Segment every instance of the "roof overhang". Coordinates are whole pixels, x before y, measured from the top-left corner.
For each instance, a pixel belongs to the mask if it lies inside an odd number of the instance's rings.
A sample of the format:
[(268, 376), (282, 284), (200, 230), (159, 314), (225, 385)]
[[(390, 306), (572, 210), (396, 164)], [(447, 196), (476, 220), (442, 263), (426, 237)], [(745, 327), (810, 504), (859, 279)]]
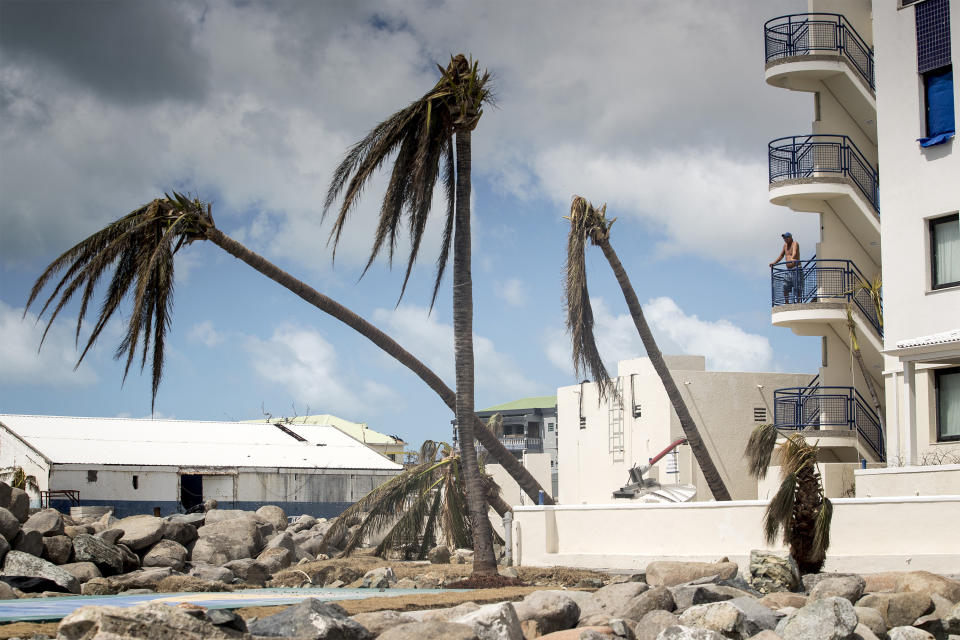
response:
[(960, 328), (950, 331), (919, 337), (898, 342), (896, 348), (884, 350), (884, 354), (898, 358), (902, 362), (960, 362)]

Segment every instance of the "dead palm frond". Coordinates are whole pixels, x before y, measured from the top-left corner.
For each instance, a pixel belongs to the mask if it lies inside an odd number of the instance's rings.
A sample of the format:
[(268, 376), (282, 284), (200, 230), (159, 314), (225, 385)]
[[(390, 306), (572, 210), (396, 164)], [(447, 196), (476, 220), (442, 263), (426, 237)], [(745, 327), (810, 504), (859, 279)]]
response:
[(78, 367), (123, 301), (129, 297), (133, 303), (125, 334), (114, 355), (118, 359), (125, 357), (124, 380), (139, 349), (141, 371), (150, 359), (152, 372), (152, 410), (163, 373), (165, 336), (170, 326), (173, 300), (174, 272), (174, 255), (184, 246), (203, 237), (206, 231), (213, 224), (209, 205), (175, 192), (170, 196), (155, 200), (135, 210), (74, 246), (51, 263), (34, 284), (25, 307), (24, 315), (55, 275), (63, 274), (39, 312), (40, 318), (51, 309), (40, 346), (56, 318), (71, 299), (80, 293), (80, 304), (75, 335), (78, 345), (82, 326), (97, 288), (112, 268), (112, 274), (106, 287), (98, 316), (77, 362)]
[(777, 429), (771, 424), (764, 424), (755, 428), (751, 433), (745, 452), (748, 463), (748, 470), (751, 475), (759, 479), (765, 479), (775, 447), (778, 435)]
[(0, 470), (0, 480), (8, 483), (13, 488), (17, 488), (30, 493), (38, 493), (40, 489), (36, 476), (31, 474), (27, 474), (21, 466), (13, 466)]
[(335, 171), (325, 199), (323, 213), (324, 218), (339, 198), (343, 197), (330, 233), (334, 256), (350, 211), (355, 206), (364, 187), (392, 155), (396, 154), (387, 188), (382, 202), (373, 244), (364, 272), (368, 270), (380, 253), (386, 249), (391, 266), (400, 234), (405, 225), (410, 244), (410, 251), (400, 295), (401, 299), (419, 252), (432, 204), (434, 188), (439, 180), (444, 188), (446, 204), (445, 224), (436, 269), (431, 308), (434, 304), (448, 259), (453, 238), (456, 183), (453, 136), (459, 130), (473, 130), (481, 116), (483, 104), (491, 102), (490, 73), (479, 70), (478, 63), (461, 55), (453, 57), (446, 68), (440, 67), (441, 76), (436, 85), (419, 99), (392, 115), (351, 148)]

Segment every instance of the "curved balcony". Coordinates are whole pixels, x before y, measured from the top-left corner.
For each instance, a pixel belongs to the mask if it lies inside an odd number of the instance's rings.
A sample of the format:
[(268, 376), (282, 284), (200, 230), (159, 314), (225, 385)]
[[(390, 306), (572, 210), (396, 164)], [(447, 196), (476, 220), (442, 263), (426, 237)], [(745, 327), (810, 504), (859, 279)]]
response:
[[(517, 455), (521, 454), (525, 451), (531, 453), (543, 453), (543, 440), (540, 438), (521, 436), (501, 436), (499, 439), (506, 449)], [(478, 451), (485, 451), (485, 448), (479, 443), (475, 443)]]
[(767, 21), (764, 26), (766, 80), (770, 85), (800, 91), (819, 91), (819, 83), (825, 84), (872, 140), (876, 141), (876, 110), (873, 50), (843, 15), (830, 13), (803, 13), (781, 16)]
[(858, 442), (864, 443), (863, 450), (879, 461), (885, 461), (884, 438), (879, 418), (859, 392), (854, 387), (813, 386), (776, 389), (774, 393), (774, 424), (779, 429), (804, 432), (805, 436), (818, 438), (821, 442), (820, 446), (827, 447), (831, 446), (832, 435), (856, 435)]

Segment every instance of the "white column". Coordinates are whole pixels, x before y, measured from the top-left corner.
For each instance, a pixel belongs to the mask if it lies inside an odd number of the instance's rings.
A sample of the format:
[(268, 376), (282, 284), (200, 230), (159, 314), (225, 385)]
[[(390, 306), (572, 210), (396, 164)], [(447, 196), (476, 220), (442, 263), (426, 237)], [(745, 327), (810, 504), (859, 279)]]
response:
[(887, 416), (892, 417), (892, 421), (888, 419), (887, 430), (887, 466), (891, 466), (891, 461), (895, 460), (899, 461), (901, 456), (900, 437), (901, 427), (900, 404), (900, 393), (898, 375), (897, 371), (892, 372), (893, 400), (894, 404), (893, 411), (888, 411)]
[(904, 466), (915, 466), (917, 462), (916, 404), (915, 362), (911, 361), (903, 361), (904, 375), (904, 408), (905, 414), (903, 424), (906, 431), (904, 439)]

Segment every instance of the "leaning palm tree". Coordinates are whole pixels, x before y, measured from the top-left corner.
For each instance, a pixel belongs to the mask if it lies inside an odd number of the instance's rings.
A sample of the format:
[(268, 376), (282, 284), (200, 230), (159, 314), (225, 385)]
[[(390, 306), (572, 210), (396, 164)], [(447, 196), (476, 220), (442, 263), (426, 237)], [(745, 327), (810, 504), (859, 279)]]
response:
[[(77, 362), (78, 367), (122, 302), (128, 299), (134, 302), (125, 337), (117, 351), (118, 357), (127, 356), (127, 371), (138, 346), (142, 349), (141, 368), (150, 360), (153, 377), (152, 404), (156, 397), (163, 371), (165, 335), (170, 322), (174, 276), (174, 256), (181, 248), (195, 241), (210, 241), (292, 292), (310, 304), (354, 329), (420, 377), (452, 411), (455, 407), (455, 394), (436, 374), (386, 334), (341, 304), (317, 291), (221, 232), (215, 225), (210, 204), (175, 193), (171, 196), (155, 200), (138, 208), (77, 244), (52, 262), (35, 283), (26, 305), (24, 315), (56, 275), (64, 273), (42, 306), (40, 317), (49, 312), (44, 338), (60, 312), (75, 295), (82, 291), (82, 302), (77, 322), (77, 340), (96, 288), (112, 272), (96, 321)], [(533, 500), (542, 487), (478, 418), (474, 417), (474, 428), (479, 440)]]
[[(852, 289), (846, 292), (848, 296), (846, 307), (847, 323), (850, 351), (853, 358), (857, 363), (872, 402), (876, 414), (880, 423), (881, 433), (883, 429), (883, 414), (877, 389), (862, 356), (857, 335), (856, 325), (854, 320), (851, 299), (860, 292), (865, 292), (874, 308), (878, 326), (881, 332), (883, 327), (882, 298), (882, 278), (878, 275), (871, 281), (859, 279)], [(851, 378), (854, 373), (851, 369)]]
[(442, 76), (427, 93), (380, 124), (349, 150), (341, 164), (336, 168), (325, 200), (324, 215), (341, 199), (329, 236), (335, 251), (346, 222), (363, 189), (379, 168), (393, 156), (391, 176), (385, 193), (366, 271), (385, 248), (391, 263), (399, 235), (405, 225), (410, 245), (400, 297), (404, 292), (420, 248), (438, 178), (444, 186), (446, 206), (443, 237), (436, 267), (431, 308), (435, 302), (452, 245), (453, 253), (453, 318), (456, 383), (456, 420), (474, 542), (474, 575), (496, 573), (491, 530), (487, 517), (474, 444), (474, 373), (470, 211), (471, 173), (471, 136), (482, 115), (483, 105), (491, 100), (489, 74), (479, 70), (479, 65), (461, 54), (451, 58), (446, 68), (438, 67)]
[(779, 433), (773, 424), (758, 425), (751, 434), (745, 451), (749, 473), (760, 480), (765, 477), (775, 450), (781, 470), (782, 483), (767, 508), (764, 520), (764, 531), (768, 544), (774, 544), (781, 531), (784, 544), (789, 544), (791, 554), (802, 573), (818, 573), (823, 566), (829, 544), (829, 534), (833, 508), (831, 501), (825, 497), (817, 465), (817, 447), (808, 443), (802, 434), (794, 433), (777, 446)]
[(605, 216), (606, 204), (598, 210), (584, 198), (574, 195), (569, 218), (571, 227), (568, 240), (565, 287), (565, 295), (567, 314), (567, 327), (572, 339), (574, 367), (577, 374), (589, 372), (597, 383), (602, 398), (609, 392), (609, 376), (598, 350), (593, 331), (594, 322), (587, 284), (585, 254), (588, 239), (592, 244), (601, 248), (611, 267), (625, 297), (629, 310), (651, 363), (663, 384), (696, 460), (715, 499), (723, 501), (731, 499), (729, 492), (718, 472), (658, 347), (644, 316), (640, 303), (623, 266), (609, 241), (611, 227), (615, 219), (608, 221)]
[[(467, 514), (466, 496), (461, 457), (448, 443), (428, 441), (421, 447), (418, 464), (376, 488), (344, 511), (335, 521), (324, 537), (323, 544), (325, 550), (335, 543), (343, 545), (342, 555), (349, 555), (365, 541), (378, 534), (387, 531), (373, 553), (384, 558), (389, 551), (401, 551), (417, 560), (423, 560), (429, 551), (441, 540), (454, 548), (467, 547), (472, 543), (472, 526)], [(499, 489), (488, 476), (483, 476), (484, 488), (492, 499), (491, 504), (510, 510), (499, 498)], [(360, 522), (346, 538), (347, 531), (359, 516)]]

